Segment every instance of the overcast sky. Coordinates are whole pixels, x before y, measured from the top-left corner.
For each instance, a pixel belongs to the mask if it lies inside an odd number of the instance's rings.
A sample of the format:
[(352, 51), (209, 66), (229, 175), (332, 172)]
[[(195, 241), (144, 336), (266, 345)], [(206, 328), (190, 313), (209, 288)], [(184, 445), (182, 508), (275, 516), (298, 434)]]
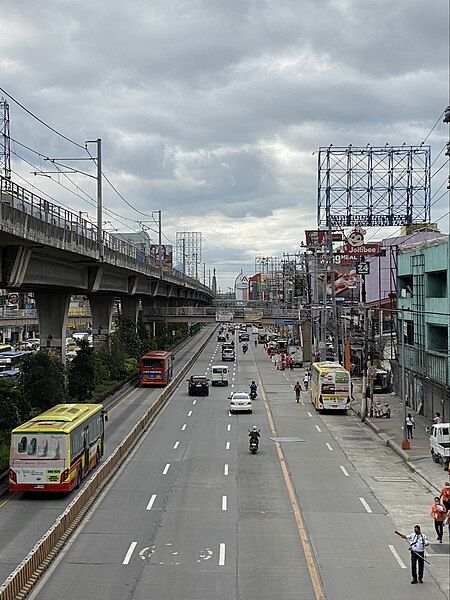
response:
[[(102, 137), (104, 170), (130, 203), (145, 213), (162, 208), (165, 234), (173, 241), (177, 230), (203, 232), (203, 260), (218, 269), (220, 287), (226, 289), (240, 269), (252, 274), (255, 254), (270, 256), (297, 250), (305, 228), (316, 227), (316, 150), (320, 145), (421, 144), (449, 101), (448, 38), (448, 3), (441, 0), (197, 0), (41, 0), (0, 1), (2, 20), (0, 40), (0, 85), (41, 118), (77, 142)], [(71, 157), (83, 152), (49, 132), (10, 101), (12, 137), (51, 157)], [(19, 174), (73, 208), (95, 214), (94, 208), (45, 178), (31, 175), (32, 168), (13, 155), (14, 178), (20, 183)], [(132, 210), (110, 189), (105, 186), (105, 204), (126, 219), (132, 230), (143, 217)], [(447, 128), (440, 122), (428, 140), (436, 158), (449, 137)], [(448, 211), (448, 195), (432, 206), (434, 221)], [(13, 150), (42, 168), (43, 160), (13, 143)], [(78, 176), (73, 180), (95, 197), (95, 181)], [(445, 167), (433, 179), (433, 191), (437, 191), (445, 177)], [(108, 228), (126, 229), (107, 215)], [(432, 166), (434, 171), (445, 161), (443, 153)], [(438, 223), (448, 232), (448, 216)]]

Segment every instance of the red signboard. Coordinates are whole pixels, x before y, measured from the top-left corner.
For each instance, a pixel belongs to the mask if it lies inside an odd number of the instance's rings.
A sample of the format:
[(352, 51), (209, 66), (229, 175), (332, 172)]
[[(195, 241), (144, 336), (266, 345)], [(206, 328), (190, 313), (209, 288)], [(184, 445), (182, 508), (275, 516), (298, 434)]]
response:
[[(305, 233), (306, 245), (311, 246), (318, 246), (328, 244), (328, 230), (306, 230)], [(340, 232), (332, 232), (332, 241), (343, 241), (343, 234)]]
[(343, 247), (343, 254), (355, 256), (375, 256), (379, 254), (381, 249), (380, 244), (374, 243), (365, 243), (357, 247), (351, 245), (346, 243)]

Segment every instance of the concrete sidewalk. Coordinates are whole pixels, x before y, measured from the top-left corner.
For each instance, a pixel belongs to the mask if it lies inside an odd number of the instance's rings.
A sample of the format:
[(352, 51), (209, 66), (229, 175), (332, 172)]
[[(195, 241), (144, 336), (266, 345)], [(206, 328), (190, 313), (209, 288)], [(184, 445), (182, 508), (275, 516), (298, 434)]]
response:
[[(403, 438), (403, 404), (400, 398), (394, 393), (382, 394), (376, 393), (373, 398), (383, 404), (388, 402), (392, 410), (390, 419), (380, 418), (366, 418), (365, 423), (393, 450), (407, 462), (411, 469), (415, 471), (420, 475), (431, 485), (438, 490), (442, 488), (444, 482), (449, 480), (449, 475), (442, 465), (433, 462), (430, 453), (429, 438), (425, 428), (431, 425), (430, 419), (418, 414), (411, 408), (407, 406), (407, 413), (411, 413), (415, 422), (415, 427), (409, 450), (403, 450), (401, 446)], [(362, 400), (361, 381), (354, 380), (352, 408), (357, 414), (361, 416), (361, 404)]]

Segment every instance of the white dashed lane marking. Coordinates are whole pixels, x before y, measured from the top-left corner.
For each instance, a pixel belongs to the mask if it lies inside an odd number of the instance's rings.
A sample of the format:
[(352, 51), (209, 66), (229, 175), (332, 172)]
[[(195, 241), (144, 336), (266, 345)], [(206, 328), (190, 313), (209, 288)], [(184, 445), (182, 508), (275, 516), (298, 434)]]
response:
[(153, 494), (150, 499), (147, 505), (146, 510), (151, 510), (156, 499), (157, 495), (155, 494)]
[(341, 469), (345, 476), (349, 477), (349, 473), (347, 471), (344, 466), (340, 465), (340, 469)]
[(170, 466), (170, 463), (167, 463), (162, 472), (162, 475), (166, 475), (169, 470)]

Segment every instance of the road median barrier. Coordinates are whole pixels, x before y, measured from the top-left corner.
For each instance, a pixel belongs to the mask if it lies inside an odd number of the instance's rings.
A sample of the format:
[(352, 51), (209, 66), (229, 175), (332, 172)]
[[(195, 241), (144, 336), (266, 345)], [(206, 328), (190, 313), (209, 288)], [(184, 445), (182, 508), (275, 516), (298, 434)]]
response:
[(133, 448), (171, 396), (204, 349), (215, 333), (215, 327), (160, 395), (156, 401), (125, 437), (116, 449), (97, 469), (93, 475), (51, 527), (39, 540), (20, 564), (10, 575), (0, 587), (0, 600), (23, 600), (29, 593), (83, 519), (86, 514), (107, 484), (118, 470)]

